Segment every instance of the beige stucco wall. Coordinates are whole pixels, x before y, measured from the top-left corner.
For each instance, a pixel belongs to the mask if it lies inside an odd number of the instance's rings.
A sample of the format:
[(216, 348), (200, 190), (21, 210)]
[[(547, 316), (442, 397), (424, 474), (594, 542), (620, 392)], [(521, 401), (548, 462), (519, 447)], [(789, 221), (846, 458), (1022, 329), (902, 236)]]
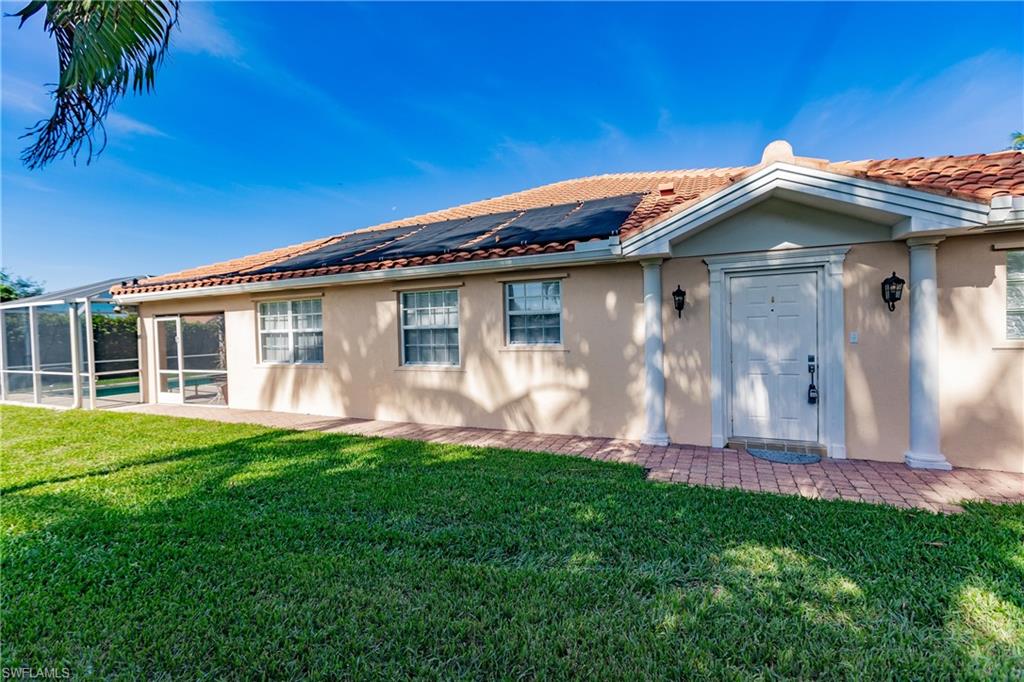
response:
[[(1020, 241), (1024, 232), (952, 238), (941, 243), (938, 251), (941, 367), (940, 392), (943, 452), (953, 465), (1024, 472), (1024, 344), (1005, 341), (1006, 252), (990, 248), (997, 241)], [(844, 265), (845, 356), (847, 457), (902, 462), (909, 443), (909, 291), (891, 313), (880, 299), (880, 282), (893, 271), (909, 280), (909, 253), (903, 241), (852, 244)], [(669, 310), (665, 317), (667, 422), (670, 436), (675, 441), (707, 444), (710, 439), (710, 313), (708, 305), (707, 270), (700, 257), (673, 259), (665, 263), (663, 285), (666, 296), (679, 284), (687, 291), (687, 308), (681, 321)], [(858, 343), (850, 343), (851, 332), (857, 332)]]
[(680, 242), (673, 247), (673, 256), (695, 256), (801, 247), (809, 247), (886, 241), (890, 239), (891, 227), (860, 218), (773, 197), (751, 206), (734, 215), (706, 227), (700, 232)]
[[(844, 267), (844, 281), (847, 457), (902, 462), (908, 443), (908, 347), (909, 313), (905, 303), (890, 313), (880, 299), (880, 282), (894, 270), (906, 276), (908, 265), (907, 249), (901, 241), (851, 245)], [(710, 384), (711, 364), (708, 268), (700, 257), (672, 258), (663, 265), (663, 284), (666, 300), (666, 313), (664, 317), (667, 427), (672, 441), (705, 444), (710, 443), (711, 427)], [(668, 295), (678, 285), (687, 291), (686, 308), (682, 319), (677, 318), (668, 304)], [(858, 333), (858, 342), (852, 345), (849, 334), (852, 330)]]
[[(844, 347), (846, 390), (846, 423), (847, 457), (888, 461), (903, 461), (909, 442), (909, 306), (906, 297), (891, 313), (881, 298), (880, 283), (894, 271), (908, 280), (909, 254), (903, 241), (853, 245), (847, 254), (844, 266), (844, 314), (845, 320)], [(857, 332), (858, 343), (850, 342), (852, 332)]]
[(943, 453), (954, 466), (970, 466), (1024, 472), (1024, 342), (1007, 342), (1005, 332), (1006, 279), (1006, 251), (991, 249), (997, 242), (1022, 242), (1024, 230), (950, 239), (939, 244), (937, 253), (939, 296), (941, 371), (940, 378), (940, 401)]
[[(380, 283), (324, 288), (325, 362), (323, 366), (261, 366), (257, 359), (255, 300), (248, 295), (143, 304), (142, 309), (145, 352), (152, 354), (154, 314), (225, 311), (231, 407), (639, 439), (643, 432), (643, 336), (641, 267), (631, 263), (570, 268), (552, 272), (563, 278), (564, 348), (553, 350), (505, 348), (501, 278), (493, 274), (441, 279), (435, 286), (459, 285), (463, 367), (452, 369), (399, 367), (398, 284)], [(1024, 472), (1024, 345), (1004, 341), (1005, 252), (992, 250), (993, 236), (951, 238), (939, 245), (942, 448), (952, 464)], [(901, 462), (908, 447), (909, 302), (907, 295), (891, 314), (880, 300), (879, 284), (892, 270), (909, 280), (908, 251), (902, 241), (852, 244), (845, 263), (844, 280), (847, 456)], [(663, 275), (667, 429), (672, 441), (707, 445), (710, 441), (710, 315), (707, 267), (699, 256), (666, 260)], [(678, 285), (687, 291), (687, 307), (681, 320), (672, 309), (671, 292)], [(154, 377), (147, 376), (148, 395), (154, 395)], [(1024, 238), (1020, 231), (1000, 239)]]
[(548, 432), (638, 438), (642, 435), (643, 340), (641, 267), (634, 263), (559, 270), (552, 274), (568, 275), (563, 281), (563, 350), (505, 348), (501, 277), (491, 274), (437, 280), (438, 285), (460, 284), (462, 368), (399, 367), (398, 284), (376, 283), (324, 289), (324, 366), (261, 366), (257, 360), (255, 300), (248, 295), (143, 304), (145, 342), (152, 352), (154, 314), (225, 311), (230, 402), (231, 407)]
[[(710, 444), (711, 432), (710, 380), (711, 372), (710, 316), (708, 270), (702, 258), (672, 258), (663, 264), (662, 287), (665, 300), (663, 323), (665, 347), (666, 401), (666, 422), (671, 441), (704, 445)], [(686, 291), (686, 303), (682, 317), (678, 317), (671, 304), (671, 292), (679, 285)]]

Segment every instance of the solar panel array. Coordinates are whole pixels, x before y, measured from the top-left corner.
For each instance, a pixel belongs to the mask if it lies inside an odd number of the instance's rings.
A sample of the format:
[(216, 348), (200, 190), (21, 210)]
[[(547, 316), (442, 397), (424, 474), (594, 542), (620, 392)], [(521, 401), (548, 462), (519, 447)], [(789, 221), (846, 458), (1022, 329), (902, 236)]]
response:
[(621, 226), (632, 213), (643, 195), (634, 194), (589, 201), (578, 204), (563, 205), (530, 210), (496, 233), (493, 240), (489, 239), (482, 243), (482, 247), (540, 244), (609, 237), (617, 234)]
[(615, 235), (642, 198), (642, 193), (622, 196), (458, 219), (357, 233), (345, 236), (323, 247), (247, 274), (261, 274), (445, 254), (453, 252), (523, 245), (542, 245), (558, 242), (610, 237)]
[(494, 230), (517, 216), (519, 212), (508, 212), (463, 219), (458, 219), (418, 226), (415, 231), (402, 238), (373, 251), (356, 256), (345, 263), (360, 263), (403, 258), (409, 258), (442, 254), (457, 250), (461, 246), (484, 234)]

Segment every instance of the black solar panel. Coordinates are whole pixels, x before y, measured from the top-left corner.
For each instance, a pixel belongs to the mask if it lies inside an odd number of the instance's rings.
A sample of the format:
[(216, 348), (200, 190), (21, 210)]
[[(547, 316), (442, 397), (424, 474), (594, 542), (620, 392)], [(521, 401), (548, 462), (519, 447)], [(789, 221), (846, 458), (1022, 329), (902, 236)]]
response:
[(535, 208), (524, 211), (514, 220), (483, 243), (487, 247), (518, 245), (522, 243), (522, 236), (526, 234), (534, 234), (551, 228), (559, 224), (574, 211), (578, 210), (582, 204), (575, 202), (571, 203)]
[[(322, 248), (249, 273), (256, 274), (301, 270), (323, 267), (444, 254), (452, 251), (522, 245), (610, 237), (616, 234), (642, 198), (642, 193), (510, 212), (352, 234)], [(487, 239), (466, 247), (466, 243), (495, 230)]]
[(350, 258), (361, 252), (415, 231), (419, 226), (400, 227), (352, 234), (317, 250), (290, 258), (286, 260), (256, 271), (250, 274), (259, 274), (309, 269), (343, 264)]
[[(563, 241), (610, 237), (617, 234), (621, 226), (633, 211), (642, 198), (642, 193), (589, 201), (579, 204), (549, 207), (529, 211), (498, 232), (494, 244), (490, 238), (484, 246), (506, 246), (526, 244), (544, 244)], [(554, 220), (560, 212), (562, 218)]]
[(476, 217), (452, 220), (418, 226), (423, 228), (407, 237), (365, 254), (346, 260), (346, 263), (357, 263), (393, 259), (437, 255), (456, 250), (465, 243), (490, 231), (516, 217), (519, 212), (507, 212)]

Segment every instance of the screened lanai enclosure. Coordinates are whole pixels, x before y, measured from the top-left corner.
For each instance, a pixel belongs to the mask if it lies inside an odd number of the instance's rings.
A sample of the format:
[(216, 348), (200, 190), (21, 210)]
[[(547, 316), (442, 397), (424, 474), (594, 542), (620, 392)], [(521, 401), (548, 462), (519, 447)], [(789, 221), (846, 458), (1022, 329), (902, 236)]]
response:
[(70, 407), (102, 408), (141, 402), (140, 382), (138, 314), (133, 307), (116, 305), (110, 294), (111, 287), (129, 278), (118, 278), (79, 287), (6, 302), (0, 304), (0, 396), (4, 401)]

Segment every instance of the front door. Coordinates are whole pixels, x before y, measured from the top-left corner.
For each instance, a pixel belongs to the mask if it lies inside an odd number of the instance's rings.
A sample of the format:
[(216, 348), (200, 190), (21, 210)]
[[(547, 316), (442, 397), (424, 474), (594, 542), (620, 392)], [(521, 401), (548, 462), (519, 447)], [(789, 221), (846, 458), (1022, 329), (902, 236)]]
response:
[(808, 391), (812, 377), (808, 366), (818, 366), (818, 307), (817, 274), (812, 272), (730, 276), (730, 327), (732, 387), (731, 400), (732, 436), (818, 442), (818, 406), (809, 402)]

